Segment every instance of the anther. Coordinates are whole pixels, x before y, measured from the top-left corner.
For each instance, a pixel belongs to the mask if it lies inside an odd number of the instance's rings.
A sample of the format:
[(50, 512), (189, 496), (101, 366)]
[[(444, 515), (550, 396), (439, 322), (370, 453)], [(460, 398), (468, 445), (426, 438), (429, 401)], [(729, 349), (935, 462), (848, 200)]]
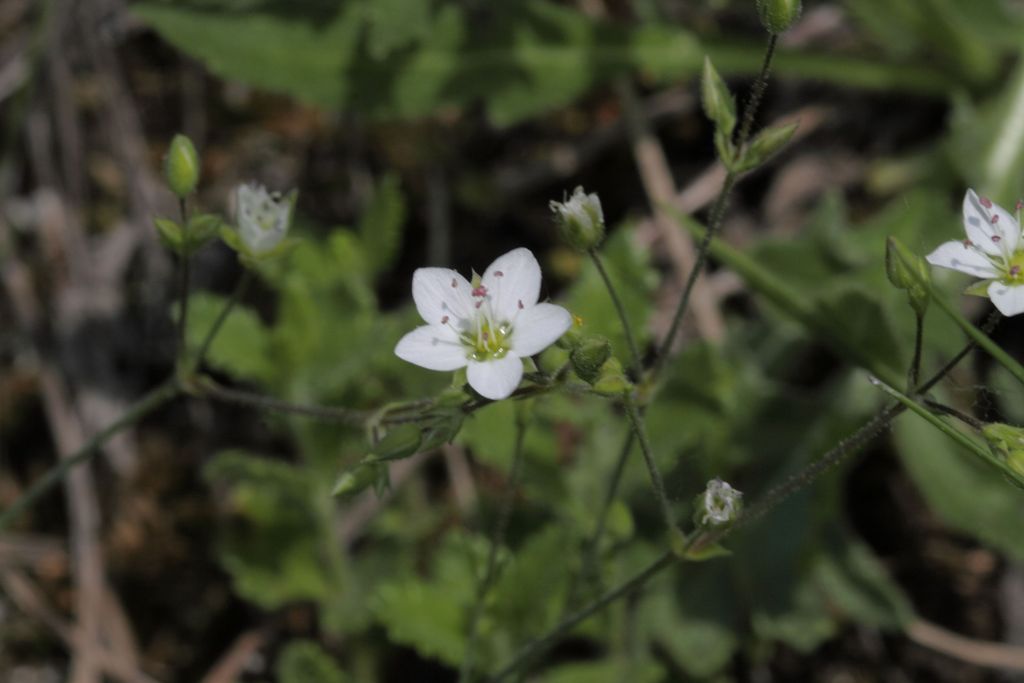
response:
[(1015, 210), (1018, 212), (1024, 210), (1024, 200), (1018, 199), (1015, 206)]
[(473, 297), (485, 297), (487, 294), (487, 289), (484, 285), (480, 285), (473, 289), (471, 293)]
[(994, 243), (997, 243), (1001, 241), (1001, 237), (998, 235), (993, 235), (991, 238)]
[(495, 271), (494, 276), (499, 278), (504, 276), (504, 275), (503, 271)]
[(1009, 273), (1011, 277), (1015, 277), (1019, 276), (1022, 268), (1018, 265), (1014, 265), (1010, 267)]
[(453, 288), (457, 288), (457, 279), (455, 278), (453, 278), (451, 282), (451, 287)]
[(446, 316), (443, 316), (441, 320), (441, 324), (447, 324), (449, 321), (449, 316), (445, 315)]
[(980, 197), (979, 199), (981, 204), (987, 209), (992, 208), (992, 202), (989, 198), (985, 197)]
[(524, 305), (521, 299), (517, 301), (518, 308), (519, 310), (523, 310), (524, 309)]
[(974, 246), (974, 243), (969, 239), (964, 239), (962, 243), (965, 248), (969, 248)]
[(994, 224), (998, 223), (999, 219), (999, 215), (993, 215), (991, 218), (991, 223)]
[(483, 302), (481, 299), (481, 301), (477, 301), (475, 304), (475, 308), (479, 310)]

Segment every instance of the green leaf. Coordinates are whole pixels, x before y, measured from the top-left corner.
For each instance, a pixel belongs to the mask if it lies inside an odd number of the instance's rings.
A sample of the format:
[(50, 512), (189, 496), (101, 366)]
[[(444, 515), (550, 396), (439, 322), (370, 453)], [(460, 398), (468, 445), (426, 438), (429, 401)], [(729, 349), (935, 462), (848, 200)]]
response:
[(742, 152), (741, 159), (736, 169), (740, 173), (756, 168), (764, 163), (787, 144), (797, 129), (798, 123), (789, 124), (766, 128), (760, 132), (756, 136)]
[[(705, 57), (701, 82), (701, 99), (703, 108), (707, 117), (715, 123), (716, 131), (721, 134), (727, 142), (734, 131), (737, 119), (735, 101), (726, 84), (718, 73), (709, 57)], [(723, 160), (727, 161), (733, 158), (731, 154)]]
[(210, 483), (227, 489), (226, 506), (230, 514), (220, 533), (218, 555), (221, 563), (232, 579), (234, 590), (242, 597), (266, 609), (275, 609), (293, 601), (325, 599), (341, 591), (335, 580), (325, 569), (322, 544), (327, 537), (314, 506), (317, 490), (308, 471), (283, 462), (253, 456), (237, 451), (226, 451), (216, 455), (204, 468), (204, 476)]
[(614, 659), (594, 662), (563, 664), (550, 668), (538, 679), (540, 683), (619, 683), (627, 679), (631, 683), (658, 683), (665, 680), (665, 671), (658, 663), (646, 659), (639, 661), (627, 657), (618, 660)]
[[(237, 303), (232, 309), (209, 348), (206, 359), (209, 364), (240, 379), (265, 382), (271, 380), (275, 374), (275, 364), (272, 357), (270, 335), (254, 311)], [(189, 298), (188, 346), (193, 353), (197, 351), (227, 302), (225, 298), (207, 293), (196, 293)]]
[(370, 203), (363, 214), (359, 227), (362, 245), (372, 273), (376, 274), (389, 268), (397, 255), (401, 243), (403, 226), (406, 218), (406, 204), (399, 185), (399, 178), (393, 173), (381, 179)]
[(572, 101), (602, 81), (633, 69), (660, 80), (682, 77), (699, 69), (700, 51), (690, 32), (655, 24), (627, 27), (594, 21), (577, 10), (540, 0), (495, 5), (488, 13), (467, 17), (460, 6), (446, 2), (433, 11), (425, 0), (408, 3), (395, 0), (355, 0), (337, 5), (299, 4), (297, 11), (275, 12), (268, 6), (241, 6), (229, 0), (214, 0), (186, 4), (151, 0), (133, 5), (133, 11), (176, 47), (198, 59), (219, 75), (335, 109), (356, 109), (383, 117), (421, 117), (448, 106), (464, 107), (484, 100), (491, 120), (503, 126)]
[(176, 222), (172, 220), (158, 217), (154, 219), (154, 224), (158, 231), (158, 235), (163, 245), (174, 253), (180, 253), (182, 249), (183, 238), (181, 226)]
[(288, 643), (279, 656), (275, 666), (275, 672), (279, 683), (346, 683), (350, 680), (327, 653), (315, 641), (303, 640), (293, 640)]

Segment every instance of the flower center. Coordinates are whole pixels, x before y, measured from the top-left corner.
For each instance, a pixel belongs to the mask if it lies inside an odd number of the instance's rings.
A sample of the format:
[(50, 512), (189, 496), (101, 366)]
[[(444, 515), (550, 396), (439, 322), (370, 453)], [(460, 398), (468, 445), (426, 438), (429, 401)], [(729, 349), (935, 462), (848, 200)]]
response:
[(1006, 275), (1004, 280), (1011, 283), (1017, 283), (1024, 282), (1024, 251), (1019, 250), (1010, 256), (1007, 262), (1005, 271)]
[[(441, 322), (457, 332), (460, 344), (466, 349), (467, 358), (474, 361), (483, 361), (501, 359), (511, 350), (511, 337), (514, 323), (496, 316), (492, 302), (493, 293), (481, 282), (479, 276), (475, 276), (472, 285), (471, 295), (473, 303), (473, 315), (466, 319), (460, 320), (457, 328), (453, 326), (448, 316), (444, 316)], [(498, 287), (505, 274), (498, 270), (494, 275), (493, 284)], [(521, 300), (518, 309), (524, 309)], [(456, 286), (457, 282), (453, 279), (452, 286)]]

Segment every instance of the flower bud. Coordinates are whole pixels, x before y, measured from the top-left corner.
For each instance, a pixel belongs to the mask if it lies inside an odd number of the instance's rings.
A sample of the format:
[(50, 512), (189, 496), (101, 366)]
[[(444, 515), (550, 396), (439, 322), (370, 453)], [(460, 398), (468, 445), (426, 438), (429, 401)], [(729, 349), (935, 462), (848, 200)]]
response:
[(586, 251), (598, 247), (603, 240), (605, 231), (603, 212), (599, 197), (596, 193), (586, 194), (582, 187), (577, 186), (569, 200), (562, 202), (551, 202), (549, 206), (556, 216), (562, 237), (569, 245), (581, 251)]
[(285, 196), (269, 192), (261, 185), (254, 183), (239, 185), (236, 191), (236, 217), (239, 235), (242, 243), (250, 255), (258, 257), (268, 255), (282, 243), (292, 223), (293, 210), (297, 195), (294, 190)]
[(732, 136), (737, 120), (735, 100), (724, 81), (715, 68), (709, 57), (705, 57), (701, 81), (701, 97), (703, 109), (708, 118), (715, 123), (716, 130), (726, 141)]
[(175, 195), (182, 199), (194, 192), (200, 177), (200, 167), (198, 154), (191, 140), (182, 134), (176, 134), (172, 140), (164, 161), (164, 175), (168, 186)]
[(997, 458), (1005, 463), (1014, 471), (1024, 477), (1024, 429), (1003, 423), (991, 423), (985, 425), (981, 431), (982, 435), (988, 443), (990, 449)]
[(740, 172), (744, 172), (760, 166), (779, 150), (787, 144), (798, 127), (797, 122), (792, 124), (769, 127), (761, 131), (742, 152), (740, 159), (733, 170)]
[(422, 433), (420, 427), (414, 424), (400, 424), (389, 430), (385, 436), (373, 447), (372, 454), (377, 461), (381, 461), (402, 459), (411, 456), (419, 450), (422, 440)]
[(570, 361), (576, 374), (585, 381), (592, 384), (598, 379), (602, 367), (611, 355), (611, 347), (609, 342), (606, 338), (597, 336), (583, 338), (570, 352)]
[(778, 34), (787, 30), (800, 16), (802, 9), (801, 0), (757, 0), (757, 8), (763, 26), (772, 34)]
[(709, 481), (704, 492), (698, 495), (695, 501), (694, 521), (699, 527), (717, 527), (735, 522), (742, 510), (742, 493), (720, 479), (716, 478)]
[(366, 459), (341, 474), (337, 480), (331, 494), (337, 497), (350, 497), (372, 486), (378, 493), (387, 487), (388, 477), (387, 466), (371, 459)]
[(621, 363), (616, 358), (611, 357), (601, 366), (600, 373), (598, 377), (592, 386), (595, 392), (608, 396), (619, 396), (631, 390), (633, 386), (623, 371)]
[(930, 300), (930, 292), (931, 274), (927, 262), (922, 258), (912, 252), (896, 238), (890, 236), (887, 240), (885, 262), (887, 277), (892, 285), (907, 292), (909, 302), (911, 306), (920, 317), (924, 315)]

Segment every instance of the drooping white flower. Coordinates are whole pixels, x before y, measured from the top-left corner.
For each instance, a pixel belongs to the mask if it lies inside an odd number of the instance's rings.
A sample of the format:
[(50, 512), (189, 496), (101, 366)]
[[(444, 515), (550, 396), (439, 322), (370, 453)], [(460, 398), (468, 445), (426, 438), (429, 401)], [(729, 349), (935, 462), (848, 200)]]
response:
[(238, 186), (236, 190), (236, 210), (239, 236), (246, 247), (255, 256), (266, 254), (279, 245), (285, 237), (291, 224), (296, 195), (294, 191), (285, 196), (270, 192), (263, 186), (257, 183), (247, 183)]
[(561, 202), (552, 201), (549, 206), (556, 216), (564, 239), (572, 246), (583, 251), (599, 246), (604, 236), (605, 229), (602, 205), (596, 193), (587, 194), (579, 185), (568, 200)]
[(466, 366), (469, 385), (485, 398), (498, 400), (508, 397), (518, 386), (523, 374), (522, 359), (538, 353), (556, 341), (569, 329), (573, 319), (566, 309), (549, 303), (538, 303), (541, 280), (540, 266), (532, 253), (526, 248), (518, 248), (499, 257), (472, 284), (456, 271), (444, 268), (419, 268), (413, 275), (413, 296), (418, 312), (426, 323), (403, 336), (395, 348), (395, 355), (413, 364), (432, 370), (452, 371)]
[(699, 498), (700, 516), (699, 523), (703, 525), (716, 526), (735, 521), (742, 508), (742, 493), (723, 480), (716, 478), (709, 481), (703, 494)]
[(1018, 201), (1016, 218), (997, 204), (968, 190), (963, 201), (963, 216), (966, 239), (943, 243), (925, 258), (934, 265), (962, 272), (986, 280), (971, 287), (971, 293), (985, 291), (995, 306), (1003, 315), (1010, 316), (1024, 312), (1024, 246), (1019, 218), (1021, 205)]

